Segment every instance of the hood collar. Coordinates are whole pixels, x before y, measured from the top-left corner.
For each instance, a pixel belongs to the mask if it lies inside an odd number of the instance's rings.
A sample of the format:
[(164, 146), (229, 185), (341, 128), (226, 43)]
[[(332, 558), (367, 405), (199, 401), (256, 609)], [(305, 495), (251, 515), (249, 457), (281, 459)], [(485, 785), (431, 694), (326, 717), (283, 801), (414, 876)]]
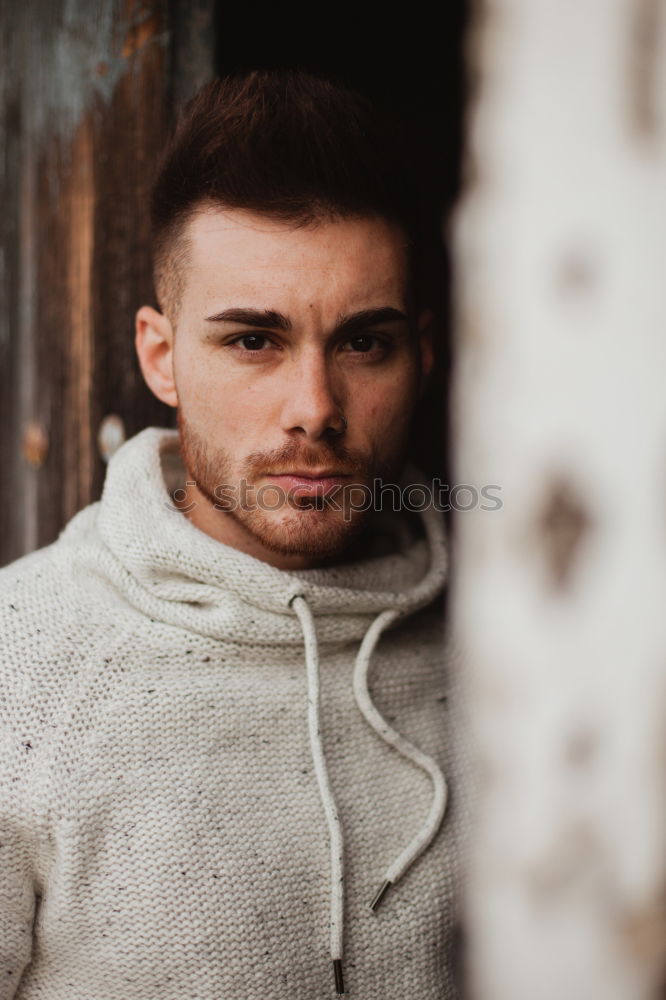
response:
[[(252, 621), (252, 642), (303, 642), (291, 603), (296, 595), (304, 597), (317, 617), (320, 639), (324, 642), (362, 638), (370, 621), (379, 611), (393, 609), (399, 618), (428, 605), (443, 589), (447, 573), (447, 555), (443, 516), (432, 506), (418, 513), (423, 535), (399, 542), (397, 551), (338, 566), (294, 571), (282, 570), (210, 537), (174, 508), (171, 497), (175, 474), (182, 473), (177, 430), (148, 427), (124, 443), (111, 458), (97, 515), (97, 530), (109, 556), (109, 570), (130, 600), (151, 616), (216, 637), (232, 636), (238, 641), (239, 617)], [(413, 465), (407, 465), (401, 483), (428, 483)], [(400, 514), (392, 515), (394, 529), (401, 519)]]

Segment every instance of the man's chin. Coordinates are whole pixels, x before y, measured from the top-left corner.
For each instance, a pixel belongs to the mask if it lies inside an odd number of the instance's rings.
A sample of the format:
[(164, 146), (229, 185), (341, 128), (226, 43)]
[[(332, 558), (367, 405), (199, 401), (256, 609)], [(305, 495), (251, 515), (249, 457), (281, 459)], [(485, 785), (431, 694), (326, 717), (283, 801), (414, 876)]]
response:
[(343, 518), (342, 513), (312, 508), (297, 509), (271, 514), (253, 512), (251, 516), (239, 518), (243, 528), (251, 534), (269, 551), (287, 556), (306, 555), (324, 560), (340, 556), (353, 547), (367, 520), (365, 511), (354, 511), (348, 519)]

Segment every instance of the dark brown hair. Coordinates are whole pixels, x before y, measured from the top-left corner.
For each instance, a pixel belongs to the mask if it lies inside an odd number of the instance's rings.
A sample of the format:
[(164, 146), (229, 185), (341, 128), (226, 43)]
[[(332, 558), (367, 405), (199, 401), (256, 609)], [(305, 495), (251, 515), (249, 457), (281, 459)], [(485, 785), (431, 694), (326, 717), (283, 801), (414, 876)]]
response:
[[(183, 108), (158, 164), (151, 199), (154, 286), (159, 305), (175, 326), (188, 251), (183, 231), (194, 210), (207, 204), (252, 210), (299, 227), (324, 218), (377, 215), (401, 225), (409, 241), (412, 275), (417, 277), (419, 262), (414, 179), (391, 117), (361, 95), (341, 85), (301, 70), (263, 70), (209, 81)], [(418, 280), (409, 289), (417, 296)]]

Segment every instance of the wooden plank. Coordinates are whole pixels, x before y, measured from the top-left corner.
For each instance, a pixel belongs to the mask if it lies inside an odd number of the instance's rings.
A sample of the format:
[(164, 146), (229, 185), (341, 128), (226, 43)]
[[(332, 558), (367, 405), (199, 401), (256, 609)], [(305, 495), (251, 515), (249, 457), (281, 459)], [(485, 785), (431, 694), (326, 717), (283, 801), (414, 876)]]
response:
[(96, 441), (103, 419), (114, 415), (122, 421), (127, 437), (150, 423), (174, 426), (174, 412), (157, 401), (145, 386), (133, 352), (133, 316), (140, 304), (154, 301), (150, 276), (148, 198), (153, 167), (178, 103), (213, 72), (213, 3), (200, 0), (195, 4), (104, 0), (35, 0), (29, 5), (5, 5), (0, 14), (0, 132), (3, 154), (0, 194), (8, 210), (0, 231), (3, 267), (0, 276), (0, 453), (4, 458), (0, 501), (3, 517), (0, 545), (0, 565), (54, 539), (73, 514), (100, 494), (106, 468)]

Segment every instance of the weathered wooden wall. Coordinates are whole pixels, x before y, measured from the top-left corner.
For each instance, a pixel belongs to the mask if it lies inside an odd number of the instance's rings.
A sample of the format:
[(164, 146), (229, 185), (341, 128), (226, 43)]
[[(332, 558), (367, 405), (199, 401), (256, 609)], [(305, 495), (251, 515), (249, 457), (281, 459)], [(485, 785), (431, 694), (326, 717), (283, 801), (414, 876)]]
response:
[(74, 0), (29, 0), (0, 7), (0, 454), (3, 466), (0, 481), (0, 565), (54, 539), (64, 523), (79, 509), (99, 495), (105, 472), (103, 453), (119, 418), (128, 437), (149, 423), (173, 424), (173, 411), (159, 403), (145, 387), (133, 351), (133, 314), (140, 304), (153, 301), (150, 274), (147, 203), (152, 168), (177, 106), (214, 72), (214, 5), (212, 0)]
[(470, 40), (470, 61), (476, 101), (469, 129), (468, 191), (457, 224), (459, 329), (455, 370), (456, 481), (502, 484), (502, 509), (469, 511), (458, 518), (454, 616), (466, 653), (466, 678), (483, 780), (467, 910), (472, 1000), (649, 1000), (666, 995), (666, 414), (666, 294), (666, 6), (658, 0), (487, 0), (477, 5), (478, 30)]

